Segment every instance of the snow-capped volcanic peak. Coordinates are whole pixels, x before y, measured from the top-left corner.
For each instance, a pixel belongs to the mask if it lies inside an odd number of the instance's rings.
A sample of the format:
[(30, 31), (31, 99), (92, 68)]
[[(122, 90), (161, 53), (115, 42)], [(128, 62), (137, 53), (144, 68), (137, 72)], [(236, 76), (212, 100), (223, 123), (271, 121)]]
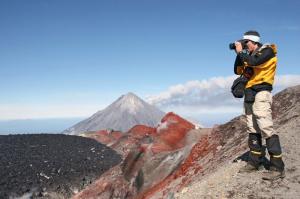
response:
[(121, 97), (119, 99), (116, 103), (116, 106), (120, 108), (120, 111), (126, 111), (132, 114), (136, 114), (138, 110), (140, 110), (144, 108), (145, 106), (141, 100), (134, 94), (130, 92), (128, 94), (124, 95)]

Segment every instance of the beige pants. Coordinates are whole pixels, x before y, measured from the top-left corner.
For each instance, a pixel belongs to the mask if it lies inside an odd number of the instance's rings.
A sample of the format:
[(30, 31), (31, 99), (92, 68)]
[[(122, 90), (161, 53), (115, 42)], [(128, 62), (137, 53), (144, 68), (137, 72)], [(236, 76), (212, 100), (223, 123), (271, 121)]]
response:
[(265, 138), (271, 137), (274, 133), (272, 117), (272, 112), (271, 108), (272, 102), (272, 96), (271, 92), (267, 91), (261, 91), (256, 94), (254, 103), (244, 103), (245, 113), (247, 120), (247, 132), (250, 133), (259, 133)]

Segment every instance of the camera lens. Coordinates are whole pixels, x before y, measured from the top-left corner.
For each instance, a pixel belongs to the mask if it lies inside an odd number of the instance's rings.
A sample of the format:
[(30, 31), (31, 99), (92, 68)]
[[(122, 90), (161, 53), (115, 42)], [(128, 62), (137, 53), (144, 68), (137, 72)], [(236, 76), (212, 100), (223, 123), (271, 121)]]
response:
[(236, 49), (235, 43), (230, 43), (229, 45), (229, 49), (232, 50)]

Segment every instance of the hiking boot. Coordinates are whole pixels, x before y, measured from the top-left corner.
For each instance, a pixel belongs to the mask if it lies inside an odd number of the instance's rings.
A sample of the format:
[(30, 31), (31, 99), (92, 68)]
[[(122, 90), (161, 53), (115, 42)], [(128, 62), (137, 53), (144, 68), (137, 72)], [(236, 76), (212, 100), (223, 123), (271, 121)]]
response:
[(271, 181), (276, 180), (281, 178), (281, 179), (285, 177), (285, 173), (284, 169), (283, 171), (281, 171), (274, 169), (271, 168), (271, 169), (263, 173), (263, 175), (262, 179), (265, 180), (269, 180)]
[(249, 163), (248, 163), (238, 171), (240, 172), (238, 173), (249, 173), (261, 170), (263, 169), (263, 166), (262, 165), (258, 167), (258, 168)]

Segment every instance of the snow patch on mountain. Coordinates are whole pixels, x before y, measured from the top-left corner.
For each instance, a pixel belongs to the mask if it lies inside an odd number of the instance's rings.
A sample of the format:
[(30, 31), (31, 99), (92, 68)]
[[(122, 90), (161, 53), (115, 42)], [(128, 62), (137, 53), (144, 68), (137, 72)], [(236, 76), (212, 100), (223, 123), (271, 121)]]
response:
[(121, 99), (117, 101), (115, 105), (120, 108), (120, 111), (126, 111), (132, 114), (137, 114), (138, 111), (144, 108), (145, 108), (145, 106), (141, 100), (134, 94), (132, 93), (128, 93), (128, 94), (120, 98)]

